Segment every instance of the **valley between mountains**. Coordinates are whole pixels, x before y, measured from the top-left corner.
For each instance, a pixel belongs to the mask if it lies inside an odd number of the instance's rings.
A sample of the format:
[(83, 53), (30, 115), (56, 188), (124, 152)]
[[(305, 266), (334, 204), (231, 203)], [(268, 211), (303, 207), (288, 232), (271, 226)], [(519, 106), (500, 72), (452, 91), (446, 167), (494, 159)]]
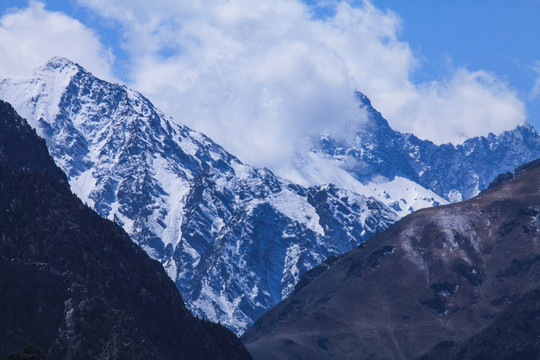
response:
[[(413, 359), (441, 344), (447, 350), (454, 351), (454, 344), (463, 342), (492, 324), (500, 330), (507, 328), (504, 340), (492, 330), (484, 334), (484, 352), (478, 352), (476, 359), (510, 359), (513, 353), (536, 354), (535, 359), (540, 353), (536, 330), (521, 327), (523, 320), (514, 324), (508, 318), (524, 319), (527, 312), (531, 316), (539, 305), (537, 291), (540, 278), (540, 161), (518, 168), (515, 178), (494, 187), (465, 202), (421, 210), (402, 219), (351, 252), (328, 260), (304, 275), (292, 295), (263, 315), (242, 337), (255, 359)], [(453, 359), (462, 359), (472, 348), (455, 351)], [(513, 315), (505, 315), (505, 308), (515, 302)], [(503, 349), (507, 357), (499, 357)], [(483, 343), (476, 340), (477, 347)]]
[[(120, 228), (148, 255), (159, 262), (184, 299), (166, 295), (199, 318), (222, 324), (241, 337), (254, 359), (412, 359), (432, 350), (438, 343), (445, 342), (452, 351), (466, 348), (470, 337), (489, 327), (507, 307), (520, 299), (534, 299), (538, 274), (538, 166), (518, 167), (540, 157), (540, 136), (530, 124), (500, 134), (470, 139), (459, 145), (441, 145), (393, 130), (362, 92), (356, 93), (359, 115), (352, 139), (344, 140), (329, 133), (312, 140), (312, 149), (296, 156), (281, 174), (246, 164), (208, 137), (161, 113), (146, 97), (124, 86), (103, 81), (68, 59), (56, 57), (25, 77), (5, 79), (0, 82), (0, 99), (11, 104), (45, 142), (50, 154), (63, 173), (58, 176), (82, 202), (106, 220), (120, 238), (127, 238)], [(217, 326), (211, 329), (232, 358), (249, 356), (235, 338)], [(171, 351), (151, 334), (156, 353)], [(113, 282), (131, 281), (131, 275), (122, 271)], [(42, 342), (49, 354), (61, 348)], [(485, 190), (498, 175), (505, 173), (491, 189)], [(147, 339), (144, 334), (131, 334), (130, 339)], [(208, 322), (188, 321), (197, 328)], [(40, 262), (30, 256), (23, 261)], [(29, 337), (19, 339), (21, 347)], [(49, 164), (53, 172), (61, 171)]]

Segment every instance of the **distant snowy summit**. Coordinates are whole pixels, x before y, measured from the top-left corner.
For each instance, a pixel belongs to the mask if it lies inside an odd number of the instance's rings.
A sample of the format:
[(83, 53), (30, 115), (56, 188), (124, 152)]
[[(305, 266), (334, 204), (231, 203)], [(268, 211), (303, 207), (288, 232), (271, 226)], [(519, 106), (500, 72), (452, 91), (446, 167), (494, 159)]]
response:
[(179, 124), (165, 116), (140, 94), (123, 86), (102, 81), (67, 59), (55, 58), (28, 76), (0, 81), (0, 98), (9, 101), (45, 140), (56, 162), (66, 173), (72, 189), (79, 197), (103, 216), (119, 223), (146, 252), (161, 262), (180, 290), (187, 305), (196, 315), (224, 324), (240, 334), (266, 310), (287, 296), (293, 289), (300, 275), (332, 255), (338, 255), (355, 247), (396, 220), (397, 214), (378, 200), (331, 185), (301, 186), (277, 177), (271, 172), (244, 164), (206, 136)]
[(322, 136), (310, 152), (298, 156), (293, 165), (284, 175), (299, 183), (313, 185), (324, 183), (332, 183), (349, 190), (373, 197), (389, 206), (402, 216), (419, 208), (469, 199), (488, 187), (490, 183), (497, 175), (515, 168), (522, 164), (540, 157), (540, 136), (531, 125), (523, 125), (499, 135), (490, 134), (486, 137), (477, 137), (466, 140), (463, 144), (457, 145), (450, 144), (436, 145), (430, 141), (422, 140), (411, 134), (404, 134), (392, 129), (380, 113), (373, 108), (368, 98), (358, 91), (359, 104), (368, 114), (368, 122), (359, 122), (352, 139), (348, 141), (337, 139), (327, 134)]

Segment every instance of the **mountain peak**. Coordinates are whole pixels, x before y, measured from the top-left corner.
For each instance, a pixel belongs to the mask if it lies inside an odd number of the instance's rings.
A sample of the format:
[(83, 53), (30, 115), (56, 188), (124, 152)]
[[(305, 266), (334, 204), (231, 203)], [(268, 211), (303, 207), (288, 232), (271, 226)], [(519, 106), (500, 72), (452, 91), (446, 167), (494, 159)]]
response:
[(357, 90), (356, 92), (355, 90), (355, 96), (359, 99), (363, 106), (372, 107), (372, 105), (370, 99), (363, 93)]
[[(44, 137), (57, 164), (66, 172), (73, 191), (85, 202), (103, 216), (114, 219), (132, 235), (132, 239), (153, 257), (161, 262), (184, 296), (188, 305), (199, 316), (220, 322), (240, 333), (268, 308), (278, 302), (291, 291), (300, 275), (326, 258), (354, 248), (369, 237), (387, 227), (397, 216), (393, 211), (375, 200), (351, 193), (328, 188), (305, 188), (280, 180), (269, 171), (245, 165), (209, 138), (167, 118), (143, 96), (127, 88), (98, 79), (67, 59), (55, 57), (30, 77), (0, 83), (0, 97), (13, 103), (14, 108)], [(342, 216), (341, 211), (354, 215)]]
[[(44, 65), (34, 70), (33, 77), (47, 78), (51, 77), (57, 79), (69, 80), (75, 75), (80, 72), (85, 73), (89, 73), (85, 69), (78, 64), (67, 58), (56, 56), (47, 61)], [(53, 79), (49, 79), (50, 82)]]
[(536, 133), (536, 130), (533, 125), (527, 122), (521, 124), (516, 127), (516, 129), (520, 129), (523, 132)]
[(63, 69), (69, 67), (76, 67), (80, 68), (80, 66), (74, 62), (64, 57), (58, 56), (56, 56), (52, 58), (44, 65), (44, 68), (57, 69)]

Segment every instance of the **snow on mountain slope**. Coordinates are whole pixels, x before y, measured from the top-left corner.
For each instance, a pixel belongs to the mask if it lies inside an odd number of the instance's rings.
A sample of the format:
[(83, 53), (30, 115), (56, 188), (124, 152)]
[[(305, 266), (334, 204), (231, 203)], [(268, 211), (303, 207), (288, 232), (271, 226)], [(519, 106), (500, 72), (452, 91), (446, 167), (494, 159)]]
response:
[(460, 145), (444, 144), (439, 146), (410, 134), (403, 134), (393, 130), (379, 112), (374, 109), (365, 94), (357, 93), (361, 105), (367, 112), (369, 120), (364, 122), (359, 121), (356, 129), (352, 129), (355, 134), (352, 140), (341, 140), (326, 134), (319, 139), (318, 144), (305, 154), (300, 154), (289, 169), (279, 174), (303, 184), (315, 185), (332, 182), (344, 188), (364, 194), (371, 194), (394, 209), (402, 216), (411, 211), (424, 207), (469, 199), (485, 189), (497, 175), (512, 170), (522, 164), (540, 157), (540, 136), (531, 125), (523, 125), (498, 135), (490, 134), (486, 137), (470, 138)]
[(162, 114), (142, 95), (125, 87), (99, 80), (78, 65), (62, 58), (55, 58), (27, 77), (0, 81), (0, 98), (12, 103), (15, 108), (44, 138), (56, 162), (66, 173), (73, 191), (103, 216), (118, 222), (146, 252), (161, 262), (180, 290), (187, 305), (196, 315), (220, 322), (240, 334), (265, 311), (291, 292), (299, 276), (328, 257), (350, 250), (398, 219), (395, 212), (374, 198), (364, 196), (330, 185), (305, 187), (280, 179), (267, 169), (258, 169), (242, 163), (206, 136), (174, 122)]
[(430, 190), (402, 176), (396, 176), (391, 180), (384, 177), (374, 177), (368, 182), (363, 183), (342, 167), (340, 161), (320, 152), (311, 151), (304, 154), (299, 154), (289, 167), (281, 169), (280, 175), (296, 183), (306, 186), (315, 186), (321, 184), (332, 183), (344, 189), (375, 198), (391, 208), (401, 217), (423, 208), (448, 204), (447, 200)]

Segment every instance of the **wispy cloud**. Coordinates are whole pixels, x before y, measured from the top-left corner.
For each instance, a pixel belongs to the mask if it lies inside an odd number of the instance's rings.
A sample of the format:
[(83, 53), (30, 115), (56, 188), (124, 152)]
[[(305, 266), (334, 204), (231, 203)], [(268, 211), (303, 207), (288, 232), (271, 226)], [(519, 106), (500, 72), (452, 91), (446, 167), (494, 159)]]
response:
[(401, 117), (397, 127), (438, 143), (452, 142), (459, 143), (473, 136), (487, 135), (489, 132), (498, 133), (505, 131), (525, 122), (526, 118), (524, 105), (515, 92), (507, 87), (505, 83), (493, 74), (485, 71), (476, 71), (472, 72), (462, 68), (455, 71), (449, 79), (415, 86), (411, 94), (404, 93), (402, 97), (396, 97), (394, 102), (390, 103), (392, 99), (387, 99), (388, 107), (395, 107), (389, 111), (392, 117)]
[(114, 79), (111, 72), (112, 53), (100, 43), (95, 32), (76, 20), (60, 12), (53, 12), (46, 10), (43, 3), (31, 0), (26, 8), (18, 9), (14, 8), (0, 18), (0, 78), (25, 74), (37, 67), (43, 65), (46, 61), (55, 56), (64, 56), (92, 69), (97, 75), (109, 79)]

